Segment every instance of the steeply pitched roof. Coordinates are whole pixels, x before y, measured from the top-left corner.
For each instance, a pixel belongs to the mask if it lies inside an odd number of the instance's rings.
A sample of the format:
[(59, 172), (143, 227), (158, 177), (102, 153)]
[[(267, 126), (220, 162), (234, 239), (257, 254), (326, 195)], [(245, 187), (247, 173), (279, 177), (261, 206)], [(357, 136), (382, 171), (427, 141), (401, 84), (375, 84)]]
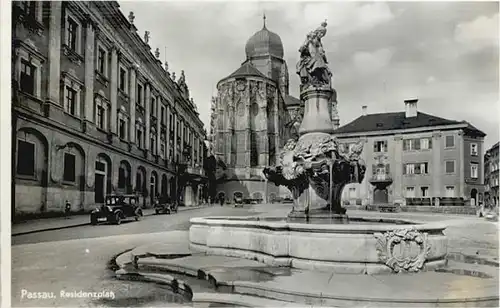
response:
[(234, 72), (227, 77), (226, 78), (246, 77), (247, 76), (255, 76), (259, 77), (268, 78), (263, 74), (249, 62), (246, 62), (239, 68)]
[(398, 112), (394, 113), (380, 113), (361, 116), (349, 123), (337, 129), (334, 133), (355, 133), (375, 131), (383, 131), (405, 129), (428, 127), (463, 124), (467, 124), (467, 130), (480, 136), (484, 137), (486, 134), (465, 121), (455, 121), (446, 119), (420, 112), (418, 112), (416, 117), (406, 118), (405, 116), (405, 112)]
[(286, 106), (291, 106), (300, 105), (301, 102), (300, 99), (297, 98), (290, 95), (285, 95), (284, 100)]

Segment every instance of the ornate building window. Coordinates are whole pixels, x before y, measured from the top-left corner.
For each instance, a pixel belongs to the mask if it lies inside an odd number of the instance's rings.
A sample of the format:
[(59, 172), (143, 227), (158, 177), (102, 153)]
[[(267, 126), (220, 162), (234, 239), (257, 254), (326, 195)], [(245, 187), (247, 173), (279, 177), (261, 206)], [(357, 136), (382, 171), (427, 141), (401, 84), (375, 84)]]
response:
[(96, 69), (98, 73), (104, 77), (108, 78), (108, 52), (106, 48), (99, 42), (97, 44), (97, 56)]
[(16, 63), (17, 79), (19, 83), (19, 90), (24, 93), (28, 94), (40, 99), (41, 97), (41, 78), (42, 64), (44, 60), (43, 56), (37, 51), (35, 45), (29, 39), (24, 42), (19, 42), (19, 47), (16, 49), (17, 59)]
[(108, 127), (108, 118), (109, 102), (102, 95), (98, 94), (95, 98), (95, 121), (97, 128), (107, 131)]
[(127, 70), (124, 65), (120, 63), (119, 68), (119, 90), (126, 94), (128, 94), (128, 75)]
[(136, 122), (136, 143), (139, 149), (144, 147), (144, 133), (143, 135), (144, 130), (143, 123), (141, 118), (138, 118)]
[(83, 87), (83, 83), (77, 79), (72, 71), (68, 72), (63, 72), (62, 77), (63, 75), (63, 91), (64, 111), (69, 114), (75, 117), (80, 117), (81, 90)]
[(152, 154), (156, 154), (156, 138), (154, 134), (151, 134), (150, 141), (150, 150)]
[(156, 117), (156, 99), (153, 97), (151, 97), (150, 104), (150, 114), (152, 117)]
[(66, 48), (78, 55), (82, 55), (82, 26), (76, 17), (68, 10), (66, 10), (65, 17), (65, 42)]
[(35, 94), (35, 77), (36, 67), (27, 61), (23, 59), (21, 61), (20, 88), (20, 90), (28, 94), (33, 95)]
[(128, 123), (129, 121), (128, 116), (124, 107), (122, 106), (119, 111), (118, 116), (118, 130), (119, 138), (122, 140), (128, 140)]

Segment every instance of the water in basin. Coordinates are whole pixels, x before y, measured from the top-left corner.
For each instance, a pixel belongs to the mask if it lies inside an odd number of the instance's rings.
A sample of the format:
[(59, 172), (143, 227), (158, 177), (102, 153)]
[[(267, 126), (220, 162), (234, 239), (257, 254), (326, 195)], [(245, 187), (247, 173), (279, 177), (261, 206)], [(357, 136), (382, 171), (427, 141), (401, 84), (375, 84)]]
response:
[(393, 219), (389, 219), (357, 217), (348, 217), (344, 216), (334, 217), (329, 217), (315, 217), (307, 219), (303, 218), (281, 217), (263, 217), (241, 218), (234, 217), (230, 218), (224, 218), (229, 220), (248, 221), (276, 222), (289, 223), (317, 224), (342, 224), (365, 225), (394, 224), (397, 225), (414, 225), (418, 223), (403, 220)]

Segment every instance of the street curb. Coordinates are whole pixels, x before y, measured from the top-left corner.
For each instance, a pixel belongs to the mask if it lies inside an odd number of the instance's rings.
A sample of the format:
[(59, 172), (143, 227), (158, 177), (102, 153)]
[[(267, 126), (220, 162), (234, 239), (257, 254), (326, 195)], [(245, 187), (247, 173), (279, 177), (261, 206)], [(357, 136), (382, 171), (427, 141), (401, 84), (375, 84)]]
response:
[(66, 226), (60, 227), (56, 227), (44, 229), (40, 229), (29, 231), (16, 233), (12, 233), (11, 236), (18, 236), (36, 233), (48, 231), (53, 231), (58, 230), (71, 228), (89, 225), (91, 224), (88, 222), (86, 223), (84, 223)]
[[(86, 222), (88, 223), (83, 223), (58, 227), (49, 228), (45, 229), (40, 229), (23, 232), (16, 233), (12, 233), (11, 236), (18, 236), (25, 235), (42, 232), (59, 230), (72, 228), (90, 225), (90, 222)], [(186, 207), (181, 210), (178, 211), (181, 212), (199, 209), (203, 208), (205, 207)], [(144, 215), (144, 217), (148, 216), (152, 216), (156, 214), (154, 213), (150, 213), (152, 214), (148, 214)]]

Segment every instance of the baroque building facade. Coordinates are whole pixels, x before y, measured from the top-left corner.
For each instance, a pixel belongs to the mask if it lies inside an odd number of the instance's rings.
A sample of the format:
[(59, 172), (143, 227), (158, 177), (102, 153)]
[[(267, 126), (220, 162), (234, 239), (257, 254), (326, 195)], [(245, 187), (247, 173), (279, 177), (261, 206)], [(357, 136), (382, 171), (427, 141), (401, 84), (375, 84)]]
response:
[(366, 142), (362, 154), (367, 167), (365, 179), (361, 184), (348, 184), (343, 191), (344, 204), (372, 205), (395, 203), (408, 206), (438, 205), (467, 205), (474, 206), (483, 203), (485, 190), (484, 181), (484, 133), (467, 122), (445, 119), (418, 111), (417, 107), (418, 99), (405, 100), (405, 112), (368, 114), (364, 105), (362, 116), (339, 128), (335, 132), (337, 139), (343, 146), (348, 147), (362, 139)]
[(12, 27), (12, 83), (13, 213), (61, 211), (66, 201), (70, 202), (73, 211), (86, 210), (103, 201), (105, 195), (111, 193), (135, 193), (142, 196), (141, 201), (148, 205), (159, 195), (180, 196), (179, 166), (183, 166), (185, 183), (189, 184), (191, 196), (185, 196), (192, 202), (197, 202), (198, 186), (204, 179), (202, 166), (205, 153), (205, 132), (182, 72), (178, 80), (168, 72), (168, 64), (160, 61), (159, 51), (151, 52), (148, 30), (142, 38), (133, 23), (135, 17), (131, 11), (127, 19), (122, 13), (117, 2), (103, 2), (55, 1), (51, 2), (24, 1), (12, 3), (13, 14)]
[(266, 29), (265, 18), (263, 28), (254, 34), (247, 42), (245, 47), (246, 59), (238, 69), (217, 83), (217, 96), (212, 99), (211, 131), (212, 153), (218, 161), (218, 173), (217, 198), (223, 197), (230, 202), (234, 196), (240, 195), (244, 198), (256, 199), (264, 201), (280, 196), (279, 188), (267, 182), (262, 173), (263, 168), (269, 165), (275, 165), (280, 151), (288, 139), (298, 136), (298, 124), (300, 124), (302, 107), (300, 100), (290, 95), (288, 66), (284, 58), (284, 51), (280, 36)]

